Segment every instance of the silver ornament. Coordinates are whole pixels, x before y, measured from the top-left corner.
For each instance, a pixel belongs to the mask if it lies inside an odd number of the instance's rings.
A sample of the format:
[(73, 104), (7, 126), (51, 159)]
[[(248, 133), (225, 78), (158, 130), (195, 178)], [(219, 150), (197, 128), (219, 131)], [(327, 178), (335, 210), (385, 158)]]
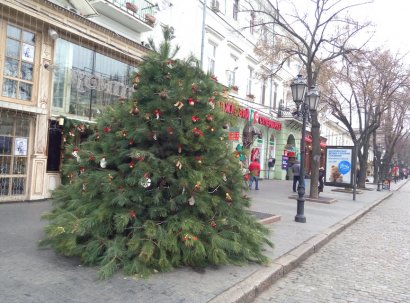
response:
[(72, 152), (73, 157), (75, 157), (78, 163), (79, 161), (80, 163), (80, 156), (78, 154), (78, 150), (77, 152), (76, 150)]
[(188, 199), (189, 205), (193, 206), (195, 204), (195, 200), (193, 196), (192, 196)]
[(144, 178), (140, 181), (140, 185), (145, 188), (148, 188), (151, 184), (151, 179), (149, 178)]
[(104, 159), (103, 157), (100, 161), (100, 167), (102, 168), (106, 168), (107, 164), (105, 157)]

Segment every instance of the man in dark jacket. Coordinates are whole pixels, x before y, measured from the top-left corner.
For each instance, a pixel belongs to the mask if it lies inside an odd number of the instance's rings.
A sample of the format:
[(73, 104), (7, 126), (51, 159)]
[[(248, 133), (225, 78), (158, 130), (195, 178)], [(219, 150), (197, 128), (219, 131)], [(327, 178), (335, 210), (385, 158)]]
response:
[(324, 167), (320, 167), (319, 170), (318, 187), (318, 194), (322, 192), (323, 192), (324, 186), (324, 182), (325, 172)]
[(296, 192), (297, 187), (296, 185), (300, 183), (300, 165), (299, 161), (294, 161), (296, 162), (292, 165), (293, 179), (293, 192)]

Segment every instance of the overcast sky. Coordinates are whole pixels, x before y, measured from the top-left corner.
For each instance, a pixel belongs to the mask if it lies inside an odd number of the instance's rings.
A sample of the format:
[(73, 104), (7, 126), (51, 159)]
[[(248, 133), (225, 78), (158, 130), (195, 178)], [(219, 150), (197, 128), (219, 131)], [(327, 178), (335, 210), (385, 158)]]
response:
[[(369, 4), (357, 9), (360, 16), (365, 19), (371, 21), (376, 24), (376, 33), (374, 46), (383, 46), (391, 49), (394, 54), (397, 51), (403, 54), (410, 52), (410, 4), (410, 0), (374, 0), (374, 4)], [(410, 55), (407, 55), (408, 58), (410, 62)]]

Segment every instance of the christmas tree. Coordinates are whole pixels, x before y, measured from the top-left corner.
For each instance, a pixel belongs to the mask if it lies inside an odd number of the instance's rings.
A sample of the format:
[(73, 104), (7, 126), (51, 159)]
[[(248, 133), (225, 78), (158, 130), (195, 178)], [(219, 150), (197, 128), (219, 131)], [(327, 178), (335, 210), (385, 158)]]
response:
[[(152, 40), (150, 46), (156, 50), (141, 64), (134, 80), (136, 90), (129, 100), (122, 100), (105, 111), (98, 120), (92, 135), (79, 145), (65, 143), (66, 154), (71, 156), (65, 161), (63, 172), (69, 181), (53, 192), (53, 210), (44, 216), (49, 222), (45, 229), (46, 235), (41, 244), (50, 246), (65, 256), (79, 256), (84, 264), (99, 266), (101, 278), (109, 277), (122, 268), (125, 274), (146, 276), (157, 271), (167, 271), (180, 266), (204, 267), (209, 264), (244, 264), (248, 262), (266, 263), (267, 259), (263, 254), (263, 244), (273, 245), (267, 239), (268, 229), (260, 224), (249, 211), (250, 199), (246, 195), (246, 185), (243, 178), (237, 152), (228, 143), (227, 125), (235, 122), (219, 108), (218, 103), (226, 99), (226, 95), (214, 77), (206, 74), (198, 67), (197, 60), (190, 58), (183, 60), (174, 59), (177, 49), (171, 47), (172, 32), (165, 27), (164, 40), (157, 50)], [(67, 136), (72, 137), (84, 132), (84, 125), (79, 125)]]

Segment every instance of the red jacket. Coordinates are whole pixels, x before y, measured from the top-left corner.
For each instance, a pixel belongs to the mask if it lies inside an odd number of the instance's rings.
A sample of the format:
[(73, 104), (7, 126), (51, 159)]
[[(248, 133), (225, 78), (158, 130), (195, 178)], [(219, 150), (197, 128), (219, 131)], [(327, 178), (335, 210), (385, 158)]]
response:
[(260, 169), (260, 164), (258, 162), (254, 161), (252, 162), (251, 162), (248, 168), (251, 174), (255, 176), (259, 176), (261, 168)]

